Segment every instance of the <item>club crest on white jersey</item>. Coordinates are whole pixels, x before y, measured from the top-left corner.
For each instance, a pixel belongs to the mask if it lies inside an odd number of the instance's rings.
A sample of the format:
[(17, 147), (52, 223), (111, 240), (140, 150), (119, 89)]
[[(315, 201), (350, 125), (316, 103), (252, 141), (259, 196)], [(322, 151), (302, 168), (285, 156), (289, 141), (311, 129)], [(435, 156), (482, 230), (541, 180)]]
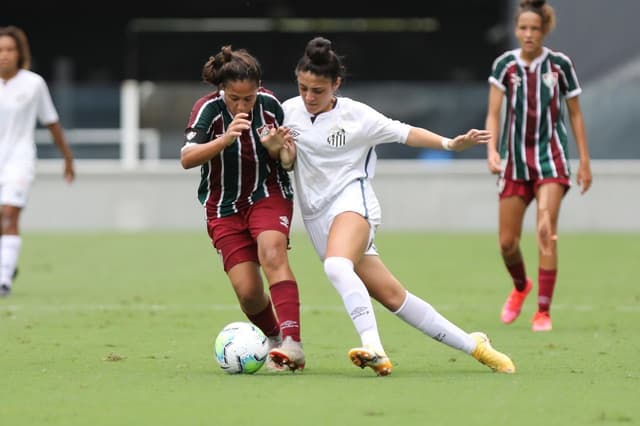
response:
[(327, 139), (329, 145), (335, 148), (340, 148), (346, 144), (346, 133), (344, 129), (340, 128), (340, 129), (333, 129)]

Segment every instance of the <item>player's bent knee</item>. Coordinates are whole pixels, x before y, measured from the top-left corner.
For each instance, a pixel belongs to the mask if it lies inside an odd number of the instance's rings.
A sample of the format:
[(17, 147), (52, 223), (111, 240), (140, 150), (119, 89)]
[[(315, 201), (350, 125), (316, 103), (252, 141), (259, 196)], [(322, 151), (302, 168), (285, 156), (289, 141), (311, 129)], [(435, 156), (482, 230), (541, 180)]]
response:
[(341, 257), (327, 257), (324, 262), (324, 270), (326, 274), (330, 281), (335, 282), (340, 279), (346, 274), (355, 273), (353, 263), (349, 259)]

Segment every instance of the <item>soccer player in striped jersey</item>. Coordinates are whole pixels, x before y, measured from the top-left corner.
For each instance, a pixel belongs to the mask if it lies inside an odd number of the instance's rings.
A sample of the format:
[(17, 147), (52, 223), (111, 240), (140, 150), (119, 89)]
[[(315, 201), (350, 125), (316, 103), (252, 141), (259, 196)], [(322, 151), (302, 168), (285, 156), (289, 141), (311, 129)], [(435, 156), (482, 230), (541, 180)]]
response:
[(361, 345), (350, 350), (347, 355), (355, 365), (363, 368), (369, 367), (380, 376), (390, 375), (393, 366), (382, 345), (371, 300), (371, 296), (404, 321), (433, 339), (469, 354), (495, 371), (514, 374), (515, 366), (508, 356), (494, 349), (484, 333), (467, 333), (441, 315), (426, 301), (407, 291), (381, 260), (373, 241), (376, 228), (381, 222), (380, 206), (371, 184), (376, 159), (375, 146), (384, 143), (404, 143), (409, 146), (460, 151), (488, 141), (490, 135), (487, 131), (473, 129), (452, 139), (388, 118), (365, 104), (336, 94), (344, 77), (344, 68), (329, 40), (319, 37), (310, 41), (296, 68), (299, 96), (284, 102), (285, 126), (289, 127), (295, 143), (282, 146), (289, 153), (280, 157), (287, 168), (293, 167), (299, 204), (307, 232), (323, 264), (326, 275), (342, 298), (344, 306), (360, 336)]
[[(488, 166), (491, 172), (499, 175), (499, 241), (501, 254), (514, 286), (502, 308), (501, 319), (504, 323), (511, 323), (518, 318), (524, 301), (533, 286), (527, 275), (520, 247), (523, 219), (529, 205), (535, 198), (537, 206), (537, 238), (539, 251), (538, 280), (538, 308), (532, 320), (532, 331), (548, 331), (553, 328), (549, 312), (558, 271), (557, 236), (558, 217), (561, 203), (571, 184), (568, 156), (568, 133), (565, 124), (565, 111), (569, 117), (577, 147), (579, 163), (576, 179), (583, 194), (590, 188), (592, 180), (586, 134), (578, 96), (582, 92), (570, 57), (543, 46), (544, 38), (554, 27), (555, 17), (553, 8), (543, 0), (523, 0), (516, 15), (515, 33), (521, 48), (505, 52), (494, 61), (489, 81), (490, 85), (486, 128), (491, 131), (492, 137), (488, 145)], [(506, 99), (506, 112), (501, 131), (499, 127), (502, 103)]]
[(28, 40), (23, 30), (14, 26), (0, 27), (0, 215), (1, 219), (0, 232), (0, 297), (10, 296), (22, 245), (19, 225), (21, 213), (27, 203), (31, 185), (35, 177), (36, 149), (34, 131), (37, 121), (47, 127), (56, 146), (64, 157), (64, 179), (70, 184), (75, 177), (73, 154), (66, 141), (59, 117), (45, 81), (40, 75), (30, 71), (31, 56)]
[[(306, 364), (300, 337), (300, 316), (298, 285), (290, 267), (287, 253), (293, 208), (293, 192), (288, 174), (280, 165), (279, 153), (286, 140), (291, 138), (286, 129), (281, 126), (283, 118), (282, 106), (273, 93), (261, 86), (262, 71), (258, 60), (245, 50), (235, 50), (226, 45), (204, 65), (202, 76), (204, 81), (212, 84), (216, 90), (196, 101), (189, 118), (181, 151), (181, 164), (185, 169), (200, 166), (201, 174), (197, 195), (204, 208), (208, 233), (221, 258), (242, 310), (250, 321), (255, 324), (268, 336), (271, 349), (267, 366), (276, 370), (302, 370)], [(268, 282), (271, 299), (265, 290), (261, 276), (260, 267)]]

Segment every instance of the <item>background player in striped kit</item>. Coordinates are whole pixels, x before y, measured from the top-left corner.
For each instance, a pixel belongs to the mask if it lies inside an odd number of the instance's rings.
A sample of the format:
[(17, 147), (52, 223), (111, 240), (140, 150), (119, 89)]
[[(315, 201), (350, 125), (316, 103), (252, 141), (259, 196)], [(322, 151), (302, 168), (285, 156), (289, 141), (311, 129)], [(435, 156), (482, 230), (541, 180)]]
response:
[(42, 77), (30, 70), (31, 56), (27, 37), (21, 29), (14, 26), (0, 27), (0, 203), (1, 207), (0, 252), (0, 296), (8, 296), (11, 291), (22, 244), (20, 233), (19, 222), (22, 210), (26, 206), (31, 185), (35, 176), (36, 149), (34, 131), (37, 120), (47, 127), (56, 146), (64, 157), (64, 179), (71, 184), (75, 177), (73, 154), (66, 142), (58, 114), (51, 98), (47, 84)]
[(329, 40), (320, 37), (310, 40), (296, 67), (299, 96), (283, 102), (285, 125), (289, 127), (296, 143), (285, 143), (281, 159), (287, 168), (293, 167), (299, 203), (305, 227), (316, 251), (323, 263), (325, 273), (342, 299), (344, 306), (360, 336), (362, 346), (353, 348), (347, 353), (353, 363), (361, 368), (369, 367), (380, 376), (390, 375), (393, 366), (382, 345), (372, 304), (371, 296), (408, 324), (436, 340), (470, 355), (493, 370), (504, 373), (515, 373), (515, 366), (508, 356), (494, 349), (483, 332), (468, 333), (449, 321), (424, 300), (406, 290), (382, 261), (373, 242), (377, 226), (381, 223), (380, 206), (371, 184), (376, 162), (375, 146), (384, 143), (404, 143), (409, 146), (460, 151), (485, 142), (491, 137), (487, 131), (473, 129), (452, 139), (445, 138), (428, 130), (390, 119), (361, 102), (335, 95), (345, 76), (344, 67)]
[[(502, 308), (501, 319), (504, 323), (512, 323), (519, 316), (523, 302), (533, 285), (527, 276), (522, 254), (519, 246), (524, 215), (529, 204), (535, 198), (537, 206), (537, 236), (539, 251), (538, 286), (538, 309), (532, 320), (532, 331), (547, 331), (553, 329), (549, 312), (558, 270), (557, 227), (561, 201), (571, 185), (564, 104), (565, 99), (580, 161), (576, 179), (583, 193), (591, 187), (592, 177), (585, 128), (578, 98), (581, 91), (572, 62), (565, 54), (553, 51), (543, 45), (544, 39), (555, 25), (554, 9), (543, 0), (523, 0), (516, 15), (515, 34), (521, 47), (504, 53), (495, 60), (489, 80), (490, 86), (486, 127), (493, 134), (488, 146), (488, 166), (491, 172), (499, 175), (499, 245), (505, 265), (513, 280), (514, 287)], [(502, 130), (499, 129), (500, 109), (506, 96), (506, 112)]]
[[(278, 154), (285, 140), (291, 136), (281, 126), (283, 115), (282, 106), (271, 92), (261, 87), (262, 70), (258, 60), (244, 50), (234, 50), (229, 46), (225, 46), (205, 64), (202, 73), (203, 80), (216, 86), (215, 91), (197, 100), (192, 110), (185, 133), (185, 141), (181, 151), (181, 164), (186, 169), (201, 165), (201, 179), (198, 189), (198, 198), (205, 208), (207, 230), (214, 246), (221, 255), (224, 268), (230, 280), (243, 313), (269, 337), (271, 349), (268, 367), (279, 370), (302, 370), (306, 363), (300, 340), (299, 294), (296, 280), (290, 267), (287, 253), (293, 208), (293, 193), (288, 174), (280, 167)], [(265, 292), (260, 272), (260, 266), (268, 281), (271, 297)]]

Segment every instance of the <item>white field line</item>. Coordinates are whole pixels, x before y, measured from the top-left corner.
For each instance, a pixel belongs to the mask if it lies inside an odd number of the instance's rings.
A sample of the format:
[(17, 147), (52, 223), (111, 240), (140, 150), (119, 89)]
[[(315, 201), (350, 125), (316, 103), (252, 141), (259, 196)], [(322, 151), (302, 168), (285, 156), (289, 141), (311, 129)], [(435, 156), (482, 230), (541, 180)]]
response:
[[(17, 312), (41, 312), (45, 313), (68, 312), (183, 312), (234, 311), (239, 310), (238, 304), (72, 304), (66, 305), (62, 304), (42, 305), (0, 304), (0, 312), (12, 313)], [(613, 310), (619, 312), (640, 313), (640, 305), (572, 305), (554, 304), (552, 310), (557, 311), (588, 312), (598, 310)], [(340, 305), (310, 305), (302, 304), (301, 309), (308, 312), (316, 311), (323, 312), (344, 312), (344, 307)], [(441, 305), (435, 308), (442, 312), (469, 311), (469, 305)], [(484, 311), (499, 309), (495, 306), (479, 305), (472, 308)], [(374, 303), (376, 309), (385, 310), (379, 304)]]
[[(189, 312), (193, 311), (197, 312), (218, 311), (235, 311), (240, 309), (238, 304), (173, 304), (169, 305), (165, 304), (81, 304), (59, 305), (25, 305), (15, 304), (13, 305), (0, 305), (0, 312), (108, 312), (116, 311), (153, 312)], [(342, 306), (336, 305), (334, 306), (304, 306), (302, 309), (312, 311), (340, 311), (345, 309)]]

